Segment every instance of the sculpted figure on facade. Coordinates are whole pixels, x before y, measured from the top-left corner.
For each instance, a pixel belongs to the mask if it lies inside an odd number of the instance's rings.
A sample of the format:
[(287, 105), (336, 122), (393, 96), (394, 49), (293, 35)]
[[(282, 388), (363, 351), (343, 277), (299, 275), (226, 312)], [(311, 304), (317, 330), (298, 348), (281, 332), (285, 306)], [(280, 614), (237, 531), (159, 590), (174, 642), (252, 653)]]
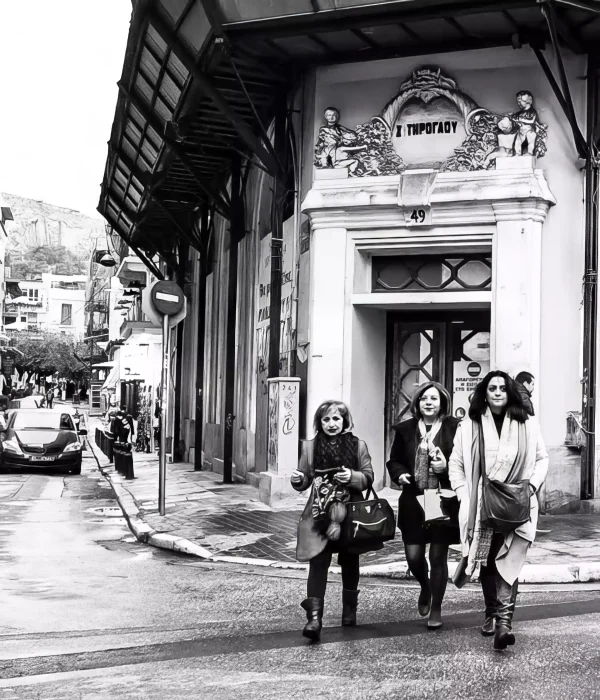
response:
[(456, 81), (442, 73), (440, 67), (423, 67), (414, 71), (409, 79), (403, 82), (398, 93), (384, 108), (381, 113), (352, 130), (339, 124), (340, 113), (336, 107), (325, 109), (325, 124), (320, 128), (315, 150), (315, 167), (320, 168), (346, 168), (350, 177), (400, 174), (408, 165), (446, 171), (474, 171), (494, 168), (498, 158), (528, 155), (542, 157), (547, 151), (547, 126), (541, 123), (530, 90), (521, 90), (516, 95), (518, 110), (505, 114), (498, 114), (478, 105), (472, 98), (461, 91)]
[(339, 124), (340, 113), (336, 107), (327, 107), (324, 113), (325, 125), (320, 127), (318, 139), (315, 148), (315, 166), (322, 168), (342, 168), (347, 167), (350, 174), (354, 173), (359, 163), (353, 155), (356, 151), (364, 149), (364, 145), (358, 144), (358, 137), (356, 132)]

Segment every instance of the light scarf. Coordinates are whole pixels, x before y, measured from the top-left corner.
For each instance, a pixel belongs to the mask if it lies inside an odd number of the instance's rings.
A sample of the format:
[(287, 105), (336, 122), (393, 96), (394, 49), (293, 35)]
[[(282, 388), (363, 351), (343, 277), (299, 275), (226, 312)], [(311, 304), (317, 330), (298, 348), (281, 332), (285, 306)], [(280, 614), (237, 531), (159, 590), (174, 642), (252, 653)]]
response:
[[(527, 449), (527, 439), (526, 424), (514, 421), (506, 414), (499, 437), (489, 406), (481, 418), (481, 427), (474, 425), (474, 437), (480, 429), (483, 433), (483, 440), (485, 455), (482, 461), (479, 446), (474, 438), (472, 449), (474, 473), (480, 474), (480, 469), (475, 468), (476, 463), (485, 466), (487, 478), (503, 482), (516, 480), (526, 463)], [(493, 529), (482, 526), (481, 517), (481, 508), (483, 479), (479, 478), (473, 481), (472, 488), (476, 493), (476, 513), (473, 531), (473, 537), (469, 550), (466, 573), (473, 580), (479, 576), (480, 567), (487, 564), (493, 533)], [(471, 509), (475, 505), (472, 498)]]
[(436, 417), (429, 432), (423, 419), (419, 420), (418, 427), (420, 441), (417, 447), (415, 458), (415, 483), (418, 489), (423, 490), (430, 488), (437, 488), (438, 484), (438, 477), (434, 474), (430, 473), (429, 464), (429, 452), (435, 449), (434, 439), (440, 431), (442, 426), (442, 421)]

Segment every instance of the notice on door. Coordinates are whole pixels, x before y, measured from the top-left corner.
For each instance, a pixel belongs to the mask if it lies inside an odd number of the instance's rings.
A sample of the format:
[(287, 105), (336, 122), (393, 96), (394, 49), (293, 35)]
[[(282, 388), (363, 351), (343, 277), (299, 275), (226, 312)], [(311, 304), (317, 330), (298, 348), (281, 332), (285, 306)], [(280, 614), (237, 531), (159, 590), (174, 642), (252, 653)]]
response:
[(465, 360), (453, 362), (453, 372), (454, 376), (453, 385), (453, 415), (458, 418), (464, 418), (467, 414), (474, 390), (484, 376), (489, 372), (490, 366), (489, 361), (473, 361)]

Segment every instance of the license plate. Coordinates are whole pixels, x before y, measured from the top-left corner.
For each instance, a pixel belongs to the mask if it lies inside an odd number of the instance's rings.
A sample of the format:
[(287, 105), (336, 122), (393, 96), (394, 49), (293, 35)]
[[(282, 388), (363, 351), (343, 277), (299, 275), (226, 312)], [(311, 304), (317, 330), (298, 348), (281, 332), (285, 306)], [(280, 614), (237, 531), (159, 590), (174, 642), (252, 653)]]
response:
[(33, 456), (29, 458), (32, 460), (30, 461), (41, 462), (51, 462), (55, 461), (55, 457), (47, 456), (42, 456), (36, 457), (38, 456)]

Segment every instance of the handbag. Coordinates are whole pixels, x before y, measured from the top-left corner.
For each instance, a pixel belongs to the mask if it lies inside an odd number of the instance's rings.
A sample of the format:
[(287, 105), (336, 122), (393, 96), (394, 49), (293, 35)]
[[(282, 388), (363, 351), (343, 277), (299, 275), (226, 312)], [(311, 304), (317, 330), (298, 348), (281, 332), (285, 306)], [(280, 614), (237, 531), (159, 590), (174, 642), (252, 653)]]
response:
[(482, 484), (481, 521), (484, 526), (500, 532), (508, 532), (513, 531), (530, 520), (530, 497), (529, 480), (524, 480), (514, 483), (509, 483), (488, 479), (484, 460), (485, 450), (483, 444), (483, 431), (480, 429), (480, 445)]
[[(356, 546), (361, 547), (376, 546), (390, 540), (394, 539), (396, 528), (395, 516), (392, 508), (386, 499), (380, 498), (370, 486), (366, 494), (366, 500), (347, 503), (346, 534), (349, 546)], [(373, 498), (369, 499), (371, 493)]]
[(439, 485), (437, 489), (425, 489), (423, 496), (423, 508), (425, 515), (425, 524), (434, 522), (438, 522), (450, 525), (458, 525), (459, 501), (454, 491), (450, 489), (442, 489)]

